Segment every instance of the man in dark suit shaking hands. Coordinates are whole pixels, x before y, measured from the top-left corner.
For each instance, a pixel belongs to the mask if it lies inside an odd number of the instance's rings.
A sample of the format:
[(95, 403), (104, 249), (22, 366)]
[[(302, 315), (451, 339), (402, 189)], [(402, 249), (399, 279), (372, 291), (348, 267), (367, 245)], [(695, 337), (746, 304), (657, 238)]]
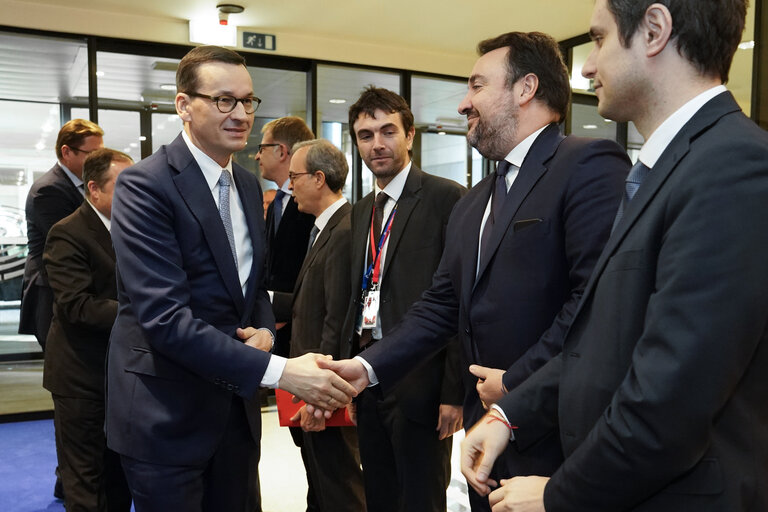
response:
[(85, 200), (75, 212), (53, 226), (48, 235), (43, 258), (49, 282), (54, 294), (54, 313), (47, 339), (43, 378), (43, 384), (53, 395), (56, 431), (60, 441), (56, 448), (67, 510), (119, 511), (129, 512), (131, 500), (118, 455), (107, 449), (104, 433), (105, 363), (108, 339), (117, 313), (117, 298), (115, 272), (115, 258), (109, 231), (114, 183), (119, 173), (134, 162), (128, 155), (111, 149), (102, 148), (91, 152), (83, 165), (82, 177), (85, 187)]
[(354, 390), (331, 372), (318, 369), (315, 354), (289, 360), (268, 353), (273, 344), (275, 322), (268, 296), (263, 286), (264, 250), (264, 223), (261, 189), (256, 178), (231, 160), (234, 152), (245, 148), (258, 104), (244, 59), (236, 51), (204, 45), (189, 52), (180, 62), (177, 74), (176, 108), (185, 128), (175, 140), (121, 174), (115, 188), (112, 233), (117, 262), (119, 308), (108, 351), (106, 432), (109, 447), (120, 454), (137, 511), (252, 511), (260, 505), (249, 501), (255, 484), (261, 426), (258, 393), (259, 386), (280, 387), (324, 408), (334, 409), (347, 403)]
[(554, 511), (768, 511), (768, 376), (768, 264), (768, 135), (747, 118), (723, 85), (743, 32), (746, 10), (746, 0), (667, 0), (596, 0), (590, 30), (595, 46), (582, 71), (594, 81), (601, 115), (617, 121), (633, 121), (646, 141), (627, 180), (626, 191), (612, 234), (598, 262), (564, 343), (562, 354), (497, 403), (501, 407), (467, 436), (462, 451), (462, 468), (469, 481), (481, 492), (487, 492), (488, 465), (510, 440), (509, 422), (520, 450), (557, 431), (567, 458), (552, 477), (513, 478), (489, 496), (496, 510)]
[[(446, 247), (432, 284), (401, 324), (382, 341), (360, 355), (363, 360), (369, 362), (385, 392), (407, 372), (415, 367), (414, 361), (442, 346), (445, 333), (460, 333), (464, 372), (468, 368), (477, 379), (465, 373), (464, 424), (471, 427), (484, 413), (486, 407), (517, 386), (560, 351), (562, 339), (594, 265), (608, 237), (630, 161), (616, 142), (561, 135), (557, 124), (566, 116), (570, 95), (568, 73), (555, 40), (545, 34), (511, 32), (478, 44), (480, 55), (472, 71), (467, 94), (458, 108), (468, 119), (467, 140), (487, 158), (500, 161), (499, 170), (479, 183), (456, 205), (447, 228)], [(510, 447), (499, 462), (498, 474), (552, 473), (563, 459), (556, 435), (523, 452)], [(488, 500), (470, 493), (473, 510), (488, 510)]]

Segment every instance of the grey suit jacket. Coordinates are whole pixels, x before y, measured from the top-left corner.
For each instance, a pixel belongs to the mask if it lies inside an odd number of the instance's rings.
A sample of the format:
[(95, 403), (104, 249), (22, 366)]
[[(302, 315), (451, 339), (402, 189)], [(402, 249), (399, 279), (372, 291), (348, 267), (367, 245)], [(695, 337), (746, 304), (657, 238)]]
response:
[(296, 357), (309, 352), (329, 354), (338, 360), (341, 356), (341, 330), (345, 317), (350, 297), (350, 278), (349, 269), (351, 232), (350, 215), (352, 207), (346, 202), (333, 214), (307, 254), (298, 275), (293, 293), (289, 294), (276, 292), (273, 305), (276, 315), (290, 317), (292, 322), (291, 357)]
[(768, 135), (742, 114), (730, 93), (723, 93), (705, 104), (673, 139), (629, 204), (596, 265), (563, 346), (563, 352), (499, 402), (512, 422), (517, 425), (516, 442), (523, 449), (553, 430), (559, 431), (566, 460), (547, 485), (544, 498), (547, 512), (607, 510), (678, 511), (683, 510), (735, 512), (768, 510), (768, 385), (768, 165)]

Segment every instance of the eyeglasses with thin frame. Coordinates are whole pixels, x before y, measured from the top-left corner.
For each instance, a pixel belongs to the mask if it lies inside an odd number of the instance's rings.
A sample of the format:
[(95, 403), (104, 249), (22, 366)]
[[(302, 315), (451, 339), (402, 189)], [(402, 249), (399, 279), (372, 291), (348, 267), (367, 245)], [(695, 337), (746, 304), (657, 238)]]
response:
[(314, 172), (309, 172), (297, 173), (290, 171), (288, 174), (289, 179), (292, 184), (298, 176), (305, 175), (313, 175), (316, 173)]
[(261, 100), (257, 97), (253, 96), (242, 98), (238, 98), (228, 95), (212, 96), (194, 92), (188, 92), (186, 95), (208, 99), (214, 102), (221, 113), (231, 113), (236, 107), (238, 102), (242, 103), (246, 114), (253, 114), (258, 108), (261, 102)]
[(258, 147), (258, 153), (261, 153), (265, 147), (274, 147), (282, 145), (278, 143), (266, 143), (264, 144), (259, 144)]
[(95, 149), (89, 150), (83, 150), (79, 148), (68, 146), (67, 146), (69, 149), (74, 151), (77, 152), (86, 154), (86, 155), (91, 153), (91, 152), (95, 151)]

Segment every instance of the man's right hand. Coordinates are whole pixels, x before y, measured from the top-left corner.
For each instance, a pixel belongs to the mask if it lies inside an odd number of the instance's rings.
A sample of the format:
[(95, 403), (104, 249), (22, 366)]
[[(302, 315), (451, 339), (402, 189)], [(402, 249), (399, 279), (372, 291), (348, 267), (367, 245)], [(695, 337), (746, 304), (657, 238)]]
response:
[(461, 470), (467, 481), (482, 497), (492, 492), (491, 486), (496, 487), (497, 483), (488, 477), (496, 459), (504, 450), (510, 442), (510, 430), (505, 421), (501, 421), (499, 413), (493, 410), (480, 419), (469, 431), (461, 444)]
[[(370, 383), (368, 373), (366, 369), (358, 360), (350, 359), (335, 361), (329, 358), (318, 360), (317, 364), (320, 368), (331, 370), (356, 389), (356, 395), (363, 391)], [(327, 419), (329, 415), (322, 405), (312, 404), (308, 404), (307, 411), (313, 414), (317, 417), (325, 413)], [(356, 418), (352, 420), (356, 425)]]
[(284, 370), (278, 382), (278, 387), (286, 391), (326, 412), (326, 418), (334, 410), (347, 405), (358, 393), (356, 389), (341, 377), (326, 367), (320, 367), (320, 363), (327, 363), (330, 356), (309, 353), (299, 357), (288, 359)]

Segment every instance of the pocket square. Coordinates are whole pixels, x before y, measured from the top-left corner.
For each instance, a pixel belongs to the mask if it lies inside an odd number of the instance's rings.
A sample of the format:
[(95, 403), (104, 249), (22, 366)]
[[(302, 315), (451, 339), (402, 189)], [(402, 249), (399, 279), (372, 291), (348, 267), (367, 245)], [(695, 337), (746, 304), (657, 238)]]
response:
[(537, 218), (528, 219), (520, 220), (513, 222), (513, 232), (517, 232), (525, 228), (538, 223), (542, 222), (542, 219)]

